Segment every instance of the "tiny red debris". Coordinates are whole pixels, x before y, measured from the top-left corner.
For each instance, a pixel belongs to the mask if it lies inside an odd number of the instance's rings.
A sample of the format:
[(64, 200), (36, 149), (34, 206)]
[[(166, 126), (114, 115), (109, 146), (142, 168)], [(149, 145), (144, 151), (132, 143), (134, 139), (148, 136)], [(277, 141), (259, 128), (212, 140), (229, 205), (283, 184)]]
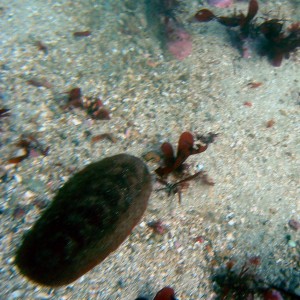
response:
[(44, 87), (49, 89), (52, 88), (52, 84), (50, 83), (46, 80), (31, 79), (27, 81), (27, 83), (36, 87)]
[(86, 31), (82, 31), (74, 32), (73, 35), (75, 37), (86, 37), (91, 35), (91, 31), (87, 30)]
[(105, 108), (104, 107), (102, 101), (99, 99), (98, 98), (95, 102), (91, 102), (91, 104), (87, 107), (88, 109), (88, 114), (90, 114), (91, 115), (93, 119), (104, 120), (110, 120), (110, 112)]
[(19, 156), (13, 157), (8, 160), (8, 163), (14, 164), (18, 164), (19, 163), (23, 160), (28, 157), (35, 157), (39, 155), (47, 156), (49, 152), (50, 147), (48, 145), (45, 149), (38, 140), (32, 135), (22, 135), (20, 141), (15, 145), (18, 147), (22, 149), (24, 149), (24, 154)]
[(110, 118), (110, 112), (104, 107), (103, 103), (100, 98), (94, 99), (89, 97), (83, 96), (80, 88), (79, 87), (75, 87), (68, 92), (68, 102), (66, 106), (64, 107), (69, 108), (83, 108), (86, 110), (87, 114), (91, 116), (93, 119), (104, 120), (109, 120)]
[(156, 220), (158, 221), (152, 221), (147, 223), (147, 226), (152, 229), (154, 233), (161, 235), (165, 234), (168, 230), (167, 226), (160, 220)]
[(252, 265), (257, 266), (261, 264), (261, 258), (258, 256), (254, 256), (249, 258), (249, 263)]
[(27, 157), (28, 156), (27, 154), (25, 155), (14, 157), (8, 160), (8, 163), (11, 164), (17, 164), (19, 163)]
[(40, 41), (38, 41), (37, 40), (36, 45), (39, 51), (43, 51), (46, 55), (48, 53), (48, 49), (46, 45)]
[(195, 242), (202, 243), (204, 243), (205, 239), (204, 237), (200, 235), (201, 236), (197, 236), (195, 239)]
[(290, 219), (292, 220), (289, 220), (288, 224), (290, 227), (291, 228), (296, 231), (300, 230), (300, 222), (294, 219)]
[(271, 120), (267, 121), (266, 126), (268, 128), (270, 128), (274, 126), (275, 122), (273, 119), (269, 119)]
[(250, 82), (246, 85), (250, 88), (256, 88), (260, 87), (263, 83), (261, 82)]
[(76, 87), (72, 89), (68, 92), (68, 102), (67, 106), (70, 107), (83, 107), (83, 103), (81, 89), (78, 87)]
[(252, 102), (246, 101), (245, 103), (244, 101), (244, 106), (251, 107), (252, 107), (253, 103), (252, 105)]
[(110, 133), (102, 133), (104, 134), (100, 134), (92, 137), (91, 140), (92, 144), (93, 144), (104, 139), (106, 139), (112, 142), (112, 143), (116, 143), (117, 141), (117, 139)]

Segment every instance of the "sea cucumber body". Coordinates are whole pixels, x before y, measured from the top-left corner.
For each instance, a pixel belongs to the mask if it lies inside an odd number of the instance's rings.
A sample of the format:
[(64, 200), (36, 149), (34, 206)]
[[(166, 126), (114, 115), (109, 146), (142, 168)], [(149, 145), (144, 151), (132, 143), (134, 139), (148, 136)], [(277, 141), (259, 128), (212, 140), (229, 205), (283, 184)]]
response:
[(151, 177), (146, 165), (138, 158), (125, 154), (119, 154), (89, 165), (69, 179), (67, 183), (59, 190), (52, 203), (26, 235), (17, 253), (15, 262), (22, 274), (37, 283), (48, 286), (59, 286), (71, 283), (101, 262), (124, 241), (141, 218), (147, 206), (148, 200), (152, 190)]

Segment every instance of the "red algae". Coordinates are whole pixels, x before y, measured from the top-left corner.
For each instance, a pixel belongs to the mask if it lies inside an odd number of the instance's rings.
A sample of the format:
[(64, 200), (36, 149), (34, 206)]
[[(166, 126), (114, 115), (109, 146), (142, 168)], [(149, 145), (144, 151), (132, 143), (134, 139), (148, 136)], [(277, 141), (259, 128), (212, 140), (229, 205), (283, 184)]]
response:
[(175, 299), (175, 292), (173, 288), (169, 287), (165, 287), (159, 291), (156, 295), (154, 299), (155, 300), (171, 300)]
[(185, 59), (188, 56), (192, 53), (192, 39), (190, 34), (182, 27), (175, 21), (171, 18), (166, 18), (166, 37), (167, 41), (166, 45), (168, 50), (176, 59), (181, 60)]
[(233, 0), (209, 0), (207, 1), (209, 5), (221, 8), (225, 8), (231, 6), (233, 4)]

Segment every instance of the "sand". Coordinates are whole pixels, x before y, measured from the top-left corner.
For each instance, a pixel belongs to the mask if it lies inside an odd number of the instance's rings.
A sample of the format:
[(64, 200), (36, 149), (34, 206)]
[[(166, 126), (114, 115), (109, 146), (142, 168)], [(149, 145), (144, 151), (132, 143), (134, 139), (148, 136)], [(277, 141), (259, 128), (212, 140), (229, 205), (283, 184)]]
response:
[[(1, 186), (1, 244), (0, 299), (134, 299), (139, 296), (144, 296), (151, 300), (159, 289), (169, 285), (175, 288), (177, 299), (216, 299), (217, 293), (212, 278), (231, 258), (237, 261), (236, 269), (251, 257), (259, 255), (261, 262), (256, 271), (269, 285), (280, 286), (300, 295), (300, 233), (287, 224), (292, 218), (300, 222), (299, 177), (299, 160), (300, 52), (294, 55), (277, 68), (270, 65), (266, 58), (255, 56), (248, 60), (241, 58), (239, 52), (231, 44), (224, 28), (215, 23), (200, 24), (187, 22), (201, 6), (197, 1), (187, 1), (179, 15), (193, 39), (193, 53), (181, 62), (163, 50), (154, 29), (146, 23), (144, 3), (113, 1), (19, 1), (2, 0), (0, 9), (0, 99), (1, 107), (9, 108), (11, 115), (1, 119), (0, 146)], [(116, 154), (125, 152), (139, 157), (151, 150), (158, 150), (162, 142), (169, 141), (176, 147), (179, 136), (186, 130), (196, 134), (219, 133), (218, 139), (203, 153), (189, 157), (187, 162), (191, 174), (201, 165), (215, 182), (215, 186), (208, 186), (197, 180), (191, 181), (188, 189), (183, 192), (181, 206), (176, 195), (169, 196), (163, 191), (155, 191), (163, 186), (155, 183), (148, 208), (141, 222), (123, 244), (101, 264), (69, 286), (55, 289), (37, 286), (21, 276), (14, 264), (14, 255), (24, 233), (29, 230), (42, 211), (51, 201), (55, 193), (72, 174), (91, 162)], [(83, 109), (65, 109), (68, 90), (79, 86), (85, 96), (100, 97), (111, 113), (111, 120), (92, 120)], [(290, 22), (299, 20), (300, 12), (299, 1), (265, 1), (260, 3), (260, 16), (270, 12), (272, 17), (282, 17)], [(32, 155), (17, 164), (8, 164), (7, 160), (21, 153), (16, 144), (25, 134), (34, 136), (44, 148), (49, 147), (49, 155)], [(161, 219), (169, 231), (162, 236), (154, 234), (146, 223)], [(117, 138), (115, 143), (105, 140), (92, 144), (91, 137), (107, 132)], [(91, 30), (91, 36), (75, 38), (73, 32)], [(32, 79), (44, 82), (43, 86), (38, 87), (28, 83)], [(246, 11), (247, 3), (240, 1), (235, 7)], [(147, 162), (153, 174), (159, 163)], [(36, 46), (41, 41), (47, 48), (47, 53)], [(233, 7), (223, 10), (215, 9), (225, 14), (233, 11)], [(251, 88), (248, 83), (261, 82), (259, 87)], [(271, 127), (267, 125), (270, 120), (275, 121)]]

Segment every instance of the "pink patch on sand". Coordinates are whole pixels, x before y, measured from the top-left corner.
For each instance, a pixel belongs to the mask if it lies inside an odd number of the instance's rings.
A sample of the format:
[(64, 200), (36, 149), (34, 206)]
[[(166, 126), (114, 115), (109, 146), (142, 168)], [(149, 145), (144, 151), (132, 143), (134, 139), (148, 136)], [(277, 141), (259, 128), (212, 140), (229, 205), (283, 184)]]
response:
[(249, 39), (246, 39), (242, 40), (242, 54), (243, 58), (248, 59), (252, 57), (251, 40)]
[(172, 55), (178, 60), (182, 60), (188, 56), (192, 53), (192, 41), (191, 37), (184, 29), (180, 28), (179, 28), (175, 30), (176, 36), (177, 37), (175, 40), (171, 40), (167, 42), (167, 48)]
[(231, 6), (233, 4), (233, 0), (207, 0), (208, 4), (213, 6), (221, 8), (225, 8)]

